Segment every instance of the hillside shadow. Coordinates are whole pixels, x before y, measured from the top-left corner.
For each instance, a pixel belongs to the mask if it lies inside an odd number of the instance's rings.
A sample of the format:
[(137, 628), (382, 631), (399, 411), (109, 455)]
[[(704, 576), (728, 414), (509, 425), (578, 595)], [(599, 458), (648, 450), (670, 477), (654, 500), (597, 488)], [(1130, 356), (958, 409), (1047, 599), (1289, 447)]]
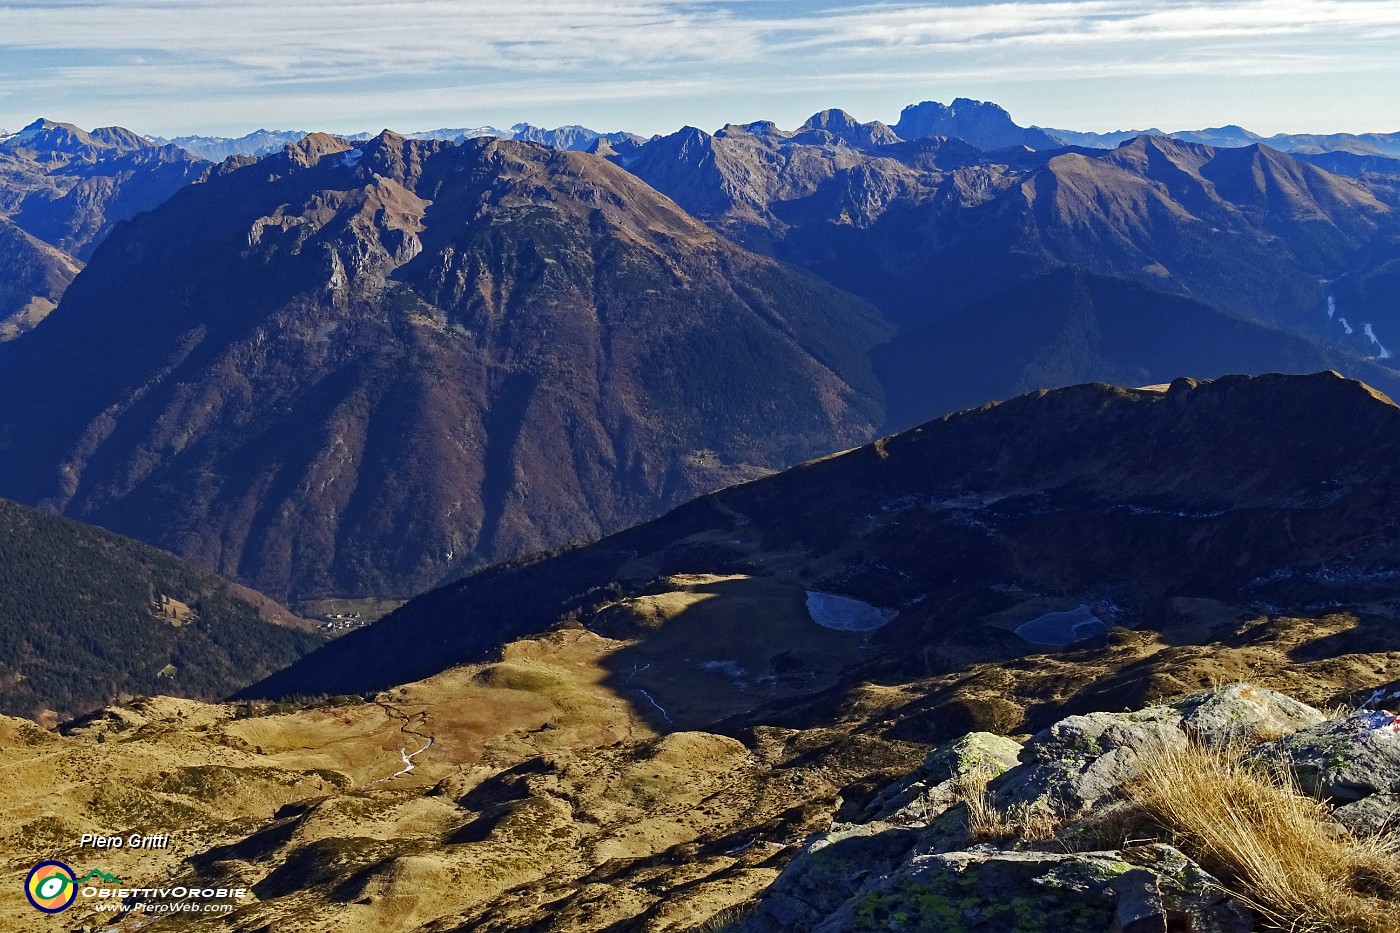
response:
[(1308, 663), (1351, 654), (1370, 654), (1400, 651), (1400, 621), (1393, 616), (1377, 613), (1355, 613), (1355, 626), (1340, 631), (1329, 633), (1305, 642), (1292, 649), (1289, 653), (1290, 660), (1296, 663)]
[(628, 701), (639, 719), (658, 732), (701, 730), (774, 700), (815, 694), (834, 685), (848, 668), (865, 656), (867, 637), (864, 633), (836, 631), (819, 627), (807, 613), (805, 591), (799, 586), (764, 577), (696, 578), (677, 589), (632, 598), (603, 611), (589, 626), (602, 635), (636, 641), (603, 660), (609, 673), (603, 684)]

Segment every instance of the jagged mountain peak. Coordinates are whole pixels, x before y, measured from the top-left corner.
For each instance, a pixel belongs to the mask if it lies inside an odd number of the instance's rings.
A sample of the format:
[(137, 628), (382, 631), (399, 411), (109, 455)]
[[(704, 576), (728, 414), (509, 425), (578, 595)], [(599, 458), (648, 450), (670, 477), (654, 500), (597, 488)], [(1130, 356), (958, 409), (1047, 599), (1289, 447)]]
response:
[(1187, 176), (1199, 185), (1209, 188), (1212, 195), (1238, 203), (1268, 204), (1291, 218), (1325, 218), (1339, 210), (1356, 210), (1356, 214), (1336, 218), (1344, 227), (1367, 218), (1393, 213), (1391, 209), (1370, 192), (1351, 181), (1335, 176), (1308, 162), (1259, 142), (1237, 147), (1219, 147), (1169, 137), (1142, 135), (1094, 158), (1107, 164), (1122, 166), (1159, 181), (1170, 182), (1175, 177)]
[(97, 143), (119, 151), (128, 151), (138, 149), (153, 148), (154, 144), (130, 130), (119, 126), (98, 127), (90, 133), (91, 138)]
[(829, 109), (818, 112), (808, 119), (799, 129), (799, 133), (806, 131), (823, 131), (838, 139), (859, 147), (886, 145), (900, 142), (899, 136), (886, 125), (877, 121), (862, 124), (846, 111), (837, 109)]
[(834, 130), (839, 129), (850, 129), (861, 125), (859, 121), (850, 114), (842, 109), (836, 108), (830, 108), (815, 113), (802, 125), (803, 129), (817, 128)]
[(289, 163), (297, 167), (308, 168), (315, 165), (327, 156), (346, 152), (354, 148), (354, 144), (343, 137), (317, 132), (308, 134), (295, 142), (289, 143), (283, 149), (282, 154)]
[(1024, 144), (1036, 150), (1063, 147), (1062, 141), (1038, 129), (1021, 127), (1015, 123), (1005, 109), (996, 104), (964, 98), (957, 98), (949, 106), (931, 100), (906, 106), (892, 130), (902, 139), (909, 140), (930, 136), (950, 136), (960, 138), (983, 150), (995, 150)]
[(712, 134), (700, 128), (690, 125), (685, 125), (673, 133), (666, 136), (661, 136), (662, 140), (674, 141), (684, 145), (705, 145), (713, 138)]
[(778, 139), (787, 138), (794, 135), (779, 128), (774, 121), (762, 120), (743, 124), (727, 124), (714, 132), (714, 137), (723, 138), (739, 135), (750, 136), (768, 139)]
[(1111, 151), (1138, 152), (1154, 150), (1166, 153), (1193, 153), (1208, 154), (1214, 149), (1206, 143), (1158, 134), (1143, 132), (1121, 143)]

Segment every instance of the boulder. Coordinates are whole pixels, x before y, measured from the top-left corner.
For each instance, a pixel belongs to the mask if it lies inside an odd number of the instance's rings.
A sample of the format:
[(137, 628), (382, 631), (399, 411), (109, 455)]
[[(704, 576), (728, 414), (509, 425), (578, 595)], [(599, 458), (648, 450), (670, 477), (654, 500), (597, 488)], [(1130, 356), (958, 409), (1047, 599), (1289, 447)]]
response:
[(1334, 811), (1334, 817), (1354, 835), (1373, 835), (1395, 830), (1400, 827), (1400, 792), (1383, 792), (1370, 795), (1359, 800), (1339, 807)]
[(1278, 692), (1246, 684), (1232, 684), (1220, 689), (1194, 693), (1170, 705), (1182, 714), (1182, 728), (1198, 742), (1209, 745), (1254, 744), (1278, 739), (1323, 722), (1327, 718), (1319, 710)]
[(1187, 737), (1180, 727), (1181, 714), (1173, 708), (1159, 706), (1128, 713), (1096, 713), (1069, 717), (1036, 734), (1021, 752), (1021, 764), (990, 784), (995, 805), (1004, 810), (1019, 807), (1048, 807), (1051, 811), (1070, 816), (1113, 798), (1122, 784), (1138, 775), (1138, 760), (1143, 753), (1186, 744)]
[(1303, 791), (1335, 803), (1350, 803), (1382, 792), (1400, 792), (1400, 721), (1390, 712), (1358, 711), (1342, 719), (1325, 721), (1281, 739), (1258, 746), (1249, 754), (1262, 760), (1276, 762), (1293, 773)]
[(882, 823), (840, 825), (814, 838), (793, 859), (767, 890), (757, 908), (737, 928), (738, 933), (794, 933), (811, 930), (835, 912), (867, 882), (887, 875), (899, 866), (920, 837), (918, 830)]
[(928, 842), (923, 829), (958, 802), (958, 783), (969, 774), (982, 771), (993, 777), (1016, 765), (1021, 746), (1013, 740), (988, 733), (971, 733), (932, 751), (917, 769), (877, 794), (864, 810), (862, 824), (835, 824), (830, 831), (814, 836), (792, 860), (768, 890), (761, 905), (740, 928), (751, 933), (809, 930), (834, 912), (870, 878), (886, 875), (898, 868), (917, 842)]
[(864, 818), (902, 825), (925, 825), (957, 802), (957, 787), (961, 779), (975, 771), (982, 771), (991, 779), (1016, 766), (1021, 749), (1020, 744), (1009, 738), (985, 732), (975, 732), (933, 750), (915, 771), (878, 793), (865, 810)]

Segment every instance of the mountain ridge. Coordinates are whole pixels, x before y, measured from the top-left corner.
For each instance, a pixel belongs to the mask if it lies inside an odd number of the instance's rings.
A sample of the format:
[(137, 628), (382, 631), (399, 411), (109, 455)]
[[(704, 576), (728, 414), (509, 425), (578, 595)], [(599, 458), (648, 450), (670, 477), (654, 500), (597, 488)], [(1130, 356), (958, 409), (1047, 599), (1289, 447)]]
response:
[[(758, 579), (865, 601), (897, 616), (869, 642), (869, 664), (908, 664), (907, 646), (928, 640), (986, 657), (1015, 657), (1029, 647), (987, 621), (1020, 605), (1089, 605), (1115, 624), (1134, 628), (1164, 624), (1173, 597), (1207, 598), (1237, 604), (1280, 601), (1296, 606), (1327, 596), (1327, 574), (1310, 575), (1321, 564), (1362, 581), (1400, 545), (1378, 541), (1352, 550), (1378, 519), (1375, 510), (1400, 483), (1390, 452), (1400, 440), (1400, 409), (1383, 393), (1332, 372), (1307, 376), (1226, 377), (1141, 389), (1088, 385), (1038, 392), (952, 414), (879, 441), (694, 500), (658, 519), (563, 554), (491, 568), (419, 597), (381, 621), (351, 634), (244, 692), (252, 697), (381, 689), (481, 657), (499, 642), (575, 623), (611, 637), (650, 630), (619, 609), (683, 587), (686, 580), (731, 580), (736, 594)], [(667, 704), (662, 681), (645, 682), (675, 717), (680, 697)], [(1176, 559), (1187, 546), (1200, 557), (1186, 569)], [(1270, 538), (1285, 520), (1295, 537)], [(1070, 553), (1064, 550), (1065, 535), (1083, 537)], [(1377, 578), (1377, 595), (1394, 586)], [(619, 679), (631, 661), (616, 660)]]
[(69, 124), (40, 119), (0, 141), (0, 225), (4, 244), (0, 252), (0, 342), (17, 337), (38, 325), (59, 301), (66, 288), (99, 243), (118, 223), (159, 204), (177, 189), (201, 178), (208, 164), (172, 147), (156, 147), (122, 127), (105, 127), (88, 132)]

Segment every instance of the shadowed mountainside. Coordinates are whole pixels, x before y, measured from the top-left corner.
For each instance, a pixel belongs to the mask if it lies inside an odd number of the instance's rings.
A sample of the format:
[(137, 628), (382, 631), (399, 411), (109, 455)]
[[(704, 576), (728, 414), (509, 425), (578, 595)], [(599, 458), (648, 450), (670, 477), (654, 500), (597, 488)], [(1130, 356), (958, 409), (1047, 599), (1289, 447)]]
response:
[[(947, 417), (870, 445), (696, 500), (660, 519), (555, 557), (493, 568), (415, 599), (393, 615), (321, 649), (248, 691), (248, 696), (356, 692), (428, 676), (452, 663), (476, 658), (503, 641), (571, 619), (609, 635), (648, 630), (620, 609), (712, 579), (738, 598), (765, 578), (783, 584), (798, 607), (804, 590), (835, 593), (872, 603), (896, 619), (870, 636), (862, 665), (920, 666), (910, 645), (1005, 658), (1028, 650), (1007, 620), (1032, 613), (1091, 606), (1105, 624), (1157, 626), (1173, 616), (1172, 599), (1186, 597), (1247, 606), (1327, 607), (1335, 596), (1370, 602), (1394, 598), (1396, 581), (1390, 567), (1400, 543), (1394, 536), (1400, 409), (1366, 386), (1328, 373), (1311, 376), (1229, 377), (1141, 390), (1091, 385), (1037, 393)], [(682, 654), (696, 663), (732, 658), (733, 641), (755, 641), (764, 664), (793, 647), (789, 633), (774, 641), (750, 623), (740, 634), (696, 640)], [(644, 652), (616, 660), (619, 683), (650, 660)]]
[(281, 666), (325, 640), (265, 597), (193, 568), (168, 553), (81, 523), (0, 499), (0, 670), (0, 713), (58, 721), (112, 701), (122, 694), (167, 694), (207, 699), (220, 697)]
[[(167, 850), (111, 853), (108, 871), (189, 886), (246, 885), (231, 927), (569, 933), (722, 928), (752, 909), (760, 929), (810, 929), (867, 879), (876, 884), (915, 842), (961, 848), (990, 834), (966, 815), (982, 784), (951, 798), (940, 763), (971, 769), (982, 752), (963, 743), (925, 759), (931, 747), (972, 733), (1010, 775), (989, 786), (1006, 817), (993, 842), (1032, 826), (1011, 804), (1061, 794), (1092, 822), (1021, 863), (1080, 866), (1074, 845), (1116, 849), (1143, 835), (1102, 798), (1128, 778), (1144, 739), (1196, 732), (1273, 739), (1324, 717), (1252, 686), (1203, 689), (1245, 678), (1321, 707), (1398, 694), (1397, 461), (1400, 409), (1364, 385), (1327, 374), (1175, 382), (1149, 391), (1080, 385), (955, 414), (892, 438), (699, 499), (665, 517), (563, 555), (491, 569), (420, 599), (248, 691), (250, 697), (293, 689), (379, 691), (319, 699), (209, 704), (155, 697), (109, 707), (50, 732), (0, 717), (0, 761), (24, 792), (0, 797), (0, 841), (17, 856), (5, 883), (18, 883), (36, 858), (78, 858), (78, 833), (138, 826), (152, 811), (177, 812), (186, 831)], [(1379, 826), (1397, 805), (1373, 780), (1378, 769), (1337, 756), (1335, 739), (1356, 717), (1297, 747), (1304, 766), (1317, 754), (1376, 789), (1358, 817)], [(1086, 931), (1126, 889), (1089, 887), (1095, 910), (1074, 915)], [(1069, 618), (1077, 640), (1057, 647), (1022, 636)], [(1065, 902), (1060, 887), (1019, 894), (1022, 911)], [(866, 631), (825, 627), (854, 604)], [(34, 914), (11, 900), (0, 911), (24, 930)], [(1384, 728), (1347, 748), (1393, 747)], [(102, 918), (81, 902), (71, 915), (78, 924)], [(1086, 713), (1026, 743), (1026, 734)], [(1009, 916), (987, 907), (986, 930)], [(1116, 879), (1126, 862), (1109, 852)]]
[(1400, 374), (1380, 362), (1364, 359), (1317, 338), (1296, 334), (1232, 316), (1212, 306), (1123, 279), (1108, 278), (1067, 267), (1021, 283), (943, 321), (906, 332), (875, 351), (876, 372), (887, 389), (887, 427), (900, 430), (926, 419), (931, 412), (965, 409), (989, 399), (1028, 392), (1041, 387), (1072, 385), (1095, 380), (1137, 386), (1169, 383), (1185, 371), (1208, 379), (1239, 371), (1258, 373), (1276, 370), (1297, 373), (1333, 369), (1358, 377), (1392, 396), (1400, 395)]

